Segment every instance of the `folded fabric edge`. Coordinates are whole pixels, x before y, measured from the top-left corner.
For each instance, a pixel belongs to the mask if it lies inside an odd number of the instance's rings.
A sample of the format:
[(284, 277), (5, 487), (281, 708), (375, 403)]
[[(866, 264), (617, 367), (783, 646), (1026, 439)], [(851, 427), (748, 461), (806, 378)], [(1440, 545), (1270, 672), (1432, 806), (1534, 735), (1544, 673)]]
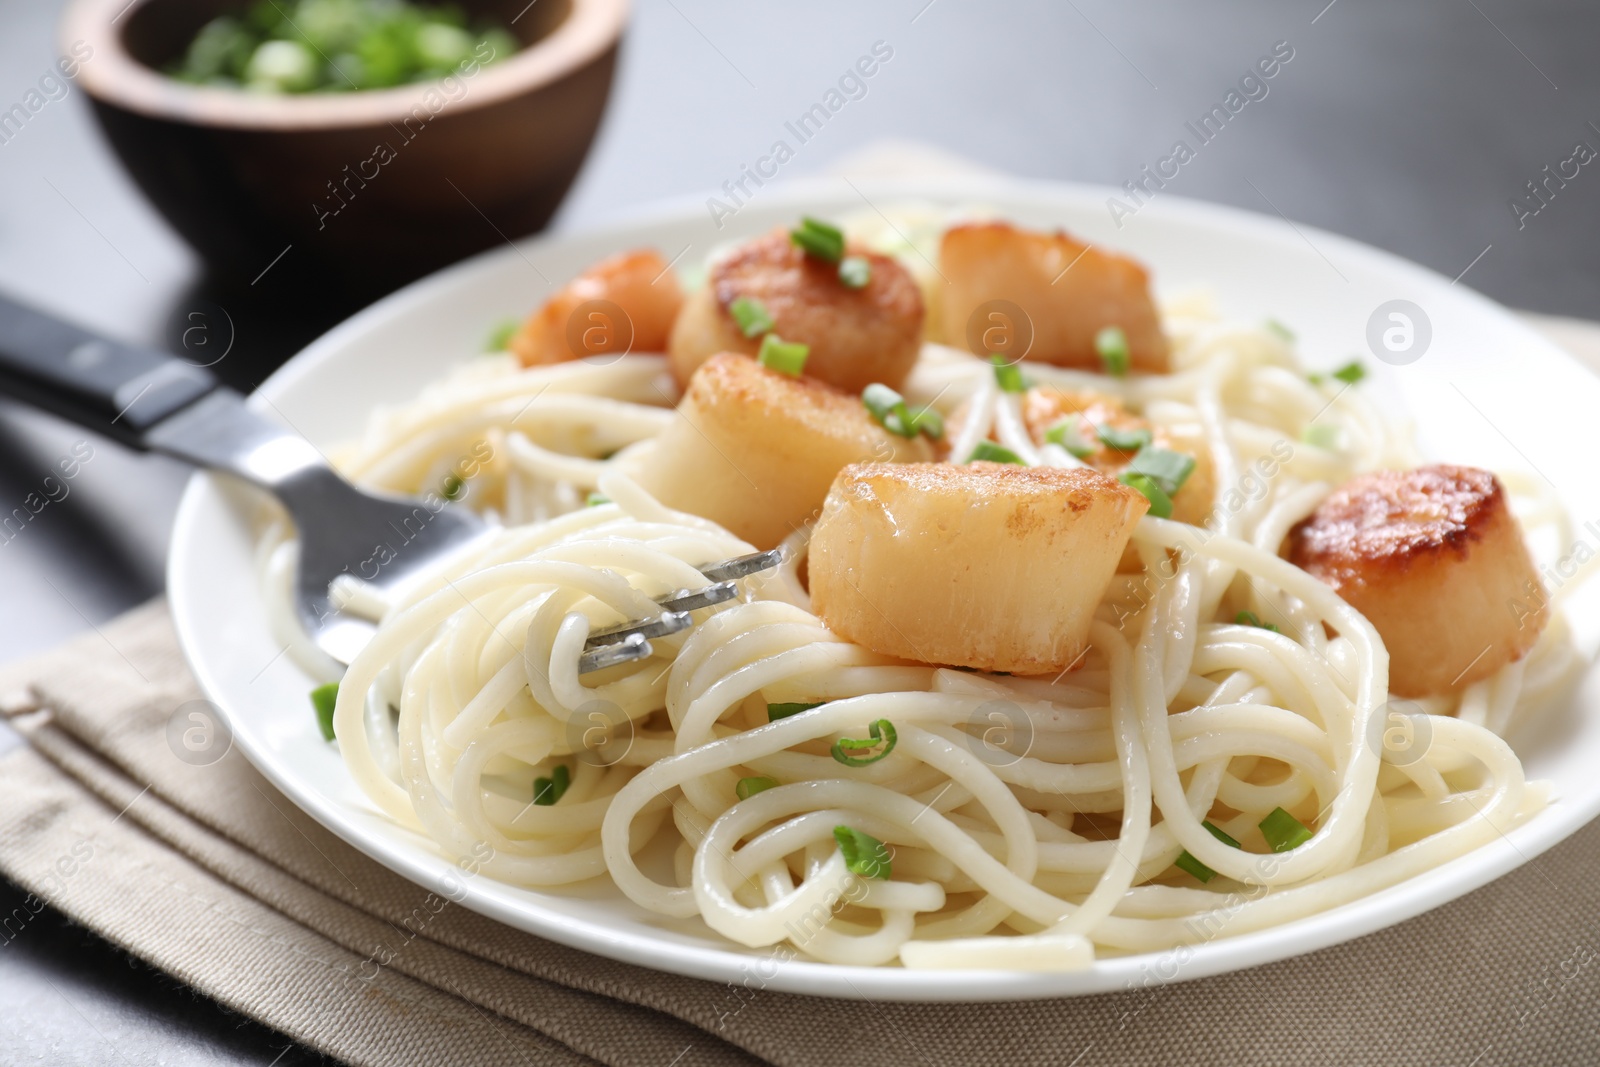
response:
[(130, 779), (67, 733), (45, 722), (26, 731), (29, 742), (56, 768), (180, 856), (254, 900), (352, 952), (363, 955), (358, 981), (367, 981), (382, 968), (390, 968), (479, 1009), (529, 1027), (599, 1062), (652, 1061), (661, 1051), (696, 1047), (698, 1064), (741, 1065), (756, 1062), (744, 1052), (671, 1015), (649, 1007), (560, 984), (545, 976), (513, 968), (462, 947), (458, 938), (436, 938), (451, 902), (417, 889), (418, 907), (399, 921), (328, 896), (317, 887), (191, 819), (152, 790), (140, 794), (136, 780)]
[[(599, 1062), (511, 1019), (492, 1024), (474, 1004), (390, 970), (368, 983), (360, 980), (361, 957), (299, 925), (167, 849), (28, 746), (0, 758), (13, 801), (0, 818), (0, 871), (38, 900), (44, 900), (124, 950), (226, 1006), (339, 1059), (358, 1065), (422, 1061), (442, 1065), (472, 1065), (499, 1059), (512, 1050), (539, 1063), (585, 1065)], [(376, 1018), (369, 1007), (379, 1004), (387, 1008)]]

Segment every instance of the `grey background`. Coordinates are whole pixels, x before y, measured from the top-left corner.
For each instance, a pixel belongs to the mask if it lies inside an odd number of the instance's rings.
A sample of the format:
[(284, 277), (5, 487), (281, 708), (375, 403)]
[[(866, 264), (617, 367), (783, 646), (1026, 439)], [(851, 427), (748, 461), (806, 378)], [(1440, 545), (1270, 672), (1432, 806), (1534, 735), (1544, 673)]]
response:
[[(895, 49), (862, 98), (851, 102), (781, 171), (784, 180), (816, 171), (883, 137), (917, 140), (1018, 175), (1119, 184), (1159, 158), (1278, 41), (1289, 41), (1295, 58), (1163, 192), (1284, 215), (1384, 247), (1454, 277), (1515, 307), (1600, 318), (1600, 163), (1587, 166), (1521, 227), (1507, 202), (1585, 141), (1600, 149), (1600, 7), (1577, 0), (1407, 0), (1177, 2), (912, 0), (791, 5), (710, 0), (639, 0), (604, 129), (556, 225), (579, 228), (664, 196), (709, 193), (756, 159), (877, 40)], [(200, 267), (118, 170), (77, 92), (49, 105), (0, 151), (0, 289), (124, 339), (170, 344), (174, 323), (205, 297)], [(305, 1063), (317, 1058), (274, 1034), (225, 1013), (49, 912), (10, 942), (0, 937), (0, 1063)], [(160, 590), (165, 543), (184, 470), (101, 443), (71, 492), (0, 551), (0, 660), (15, 659), (104, 620)], [(321, 304), (269, 300), (238, 315), (238, 351), (218, 369), (247, 386), (350, 308), (331, 297)], [(18, 100), (54, 62), (57, 0), (0, 0), (0, 107)], [(19, 501), (83, 434), (0, 400), (0, 502)], [(0, 882), (0, 914), (15, 907), (21, 894)]]

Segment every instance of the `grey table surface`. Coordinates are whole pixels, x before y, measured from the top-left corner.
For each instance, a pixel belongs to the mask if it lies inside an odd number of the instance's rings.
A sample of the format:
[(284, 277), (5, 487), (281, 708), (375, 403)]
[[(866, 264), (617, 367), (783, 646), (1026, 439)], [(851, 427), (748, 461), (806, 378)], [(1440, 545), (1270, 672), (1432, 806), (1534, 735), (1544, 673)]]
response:
[[(1119, 185), (1159, 158), (1277, 42), (1288, 41), (1295, 58), (1162, 193), (1217, 201), (1335, 230), (1413, 259), (1515, 307), (1600, 319), (1600, 174), (1586, 165), (1535, 214), (1518, 213), (1510, 203), (1583, 142), (1600, 148), (1600, 7), (1582, 0), (1409, 0), (1151, 2), (902, 0), (859, 5), (837, 0), (785, 7), (720, 0), (638, 0), (608, 116), (594, 150), (554, 226), (579, 228), (660, 197), (711, 192), (767, 150), (785, 122), (811, 107), (858, 56), (883, 40), (894, 58), (784, 169), (782, 179), (813, 173), (886, 136), (920, 141), (1014, 174)], [(47, 106), (0, 150), (0, 289), (120, 338), (170, 346), (189, 312), (213, 306), (213, 281), (119, 170), (77, 90)], [(201, 998), (50, 911), (19, 934), (0, 930), (0, 1063), (299, 1064), (321, 1057)], [(65, 498), (0, 549), (0, 661), (22, 657), (119, 613), (161, 590), (165, 545), (185, 469), (104, 444)], [(236, 348), (217, 370), (246, 387), (353, 308), (331, 293), (314, 302), (268, 292), (232, 307)], [(60, 0), (0, 0), (0, 107), (19, 99), (53, 63)], [(0, 510), (8, 510), (82, 433), (0, 398)], [(0, 880), (0, 916), (20, 904), (21, 892)]]

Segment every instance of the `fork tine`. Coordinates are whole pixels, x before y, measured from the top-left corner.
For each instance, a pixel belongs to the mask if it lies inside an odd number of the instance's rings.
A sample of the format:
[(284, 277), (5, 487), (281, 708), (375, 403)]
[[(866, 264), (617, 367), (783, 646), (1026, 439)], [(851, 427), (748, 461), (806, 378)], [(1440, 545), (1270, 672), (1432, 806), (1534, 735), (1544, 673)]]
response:
[(647, 638), (663, 636), (682, 631), (692, 625), (692, 619), (687, 611), (667, 611), (660, 615), (644, 620), (627, 623), (591, 634), (586, 643), (586, 649), (614, 642), (630, 633), (639, 634)]
[(579, 673), (588, 673), (622, 663), (648, 658), (654, 652), (647, 638), (678, 633), (692, 625), (691, 611), (729, 601), (738, 595), (737, 579), (777, 566), (784, 558), (784, 549), (779, 548), (733, 558), (699, 567), (700, 572), (714, 584), (696, 590), (680, 589), (655, 601), (663, 610), (661, 614), (644, 619), (635, 620), (592, 633), (584, 645), (586, 650), (579, 660)]
[(769, 569), (781, 563), (784, 558), (784, 551), (781, 547), (733, 558), (704, 566), (699, 568), (702, 574), (711, 581), (717, 582), (740, 578), (761, 571)]
[(713, 584), (698, 590), (681, 589), (676, 591), (667, 598), (658, 601), (664, 609), (674, 611), (691, 611), (727, 601), (737, 596), (738, 592), (736, 582), (726, 581)]
[(586, 643), (587, 649), (611, 642), (624, 635), (637, 633), (647, 637), (656, 637), (678, 632), (693, 624), (689, 612), (729, 600), (737, 596), (737, 588), (733, 581), (712, 585), (700, 590), (678, 590), (666, 597), (655, 601), (664, 609), (662, 614), (617, 625), (591, 634)]
[(654, 651), (648, 639), (638, 633), (631, 633), (618, 643), (585, 652), (579, 659), (578, 669), (580, 674), (588, 673), (624, 663), (647, 659)]

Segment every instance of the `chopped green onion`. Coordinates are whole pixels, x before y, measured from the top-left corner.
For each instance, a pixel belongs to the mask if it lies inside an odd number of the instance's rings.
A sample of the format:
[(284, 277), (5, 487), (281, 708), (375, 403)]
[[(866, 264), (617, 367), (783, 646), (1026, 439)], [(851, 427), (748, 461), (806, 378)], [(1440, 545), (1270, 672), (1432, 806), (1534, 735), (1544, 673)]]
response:
[(508, 351), (512, 337), (517, 333), (520, 323), (514, 319), (506, 319), (499, 323), (490, 333), (486, 339), (484, 349), (485, 353), (496, 353)]
[(1148, 475), (1136, 472), (1124, 472), (1118, 480), (1143, 494), (1150, 502), (1149, 514), (1157, 518), (1170, 518), (1172, 511), (1172, 502), (1170, 497), (1156, 481)]
[(863, 390), (862, 399), (864, 405), (875, 420), (887, 430), (902, 437), (913, 438), (922, 433), (934, 439), (942, 438), (944, 432), (943, 417), (931, 407), (925, 407), (913, 413), (908, 408), (900, 393), (881, 383), (872, 383)]
[(1153, 438), (1152, 431), (1146, 428), (1122, 429), (1107, 425), (1098, 428), (1097, 435), (1100, 441), (1109, 447), (1121, 451), (1136, 451), (1150, 444)]
[(1358, 361), (1353, 361), (1332, 372), (1332, 377), (1348, 384), (1356, 384), (1365, 378), (1366, 374), (1364, 366)]
[(321, 734), (326, 741), (333, 741), (335, 737), (333, 718), (340, 682), (331, 682), (315, 688), (310, 693), (310, 699), (314, 708)]
[(1216, 872), (1185, 850), (1177, 858), (1174, 862), (1175, 866), (1196, 878), (1203, 883), (1208, 883), (1216, 876)]
[(1008, 361), (1005, 355), (998, 353), (990, 354), (990, 359), (997, 384), (1002, 391), (1012, 393), (1021, 393), (1026, 391), (1027, 386), (1020, 368), (1014, 363)]
[(305, 45), (293, 40), (267, 40), (257, 46), (245, 68), (244, 75), (247, 87), (254, 91), (265, 92), (307, 92), (317, 87), (321, 65)]
[(570, 786), (570, 769), (564, 764), (559, 764), (553, 769), (551, 778), (539, 777), (534, 780), (533, 804), (540, 806), (551, 806), (558, 802)]
[(979, 441), (968, 458), (967, 462), (985, 461), (1021, 465), (1025, 465), (1024, 460), (1014, 452), (986, 439)]
[(753, 298), (741, 296), (731, 302), (728, 309), (730, 314), (745, 337), (753, 338), (770, 331), (775, 323), (763, 303)]
[[(882, 760), (893, 750), (897, 742), (897, 734), (892, 724), (887, 719), (880, 719), (869, 725), (870, 739), (841, 738), (832, 745), (832, 755), (835, 760), (847, 766), (864, 766)], [(875, 755), (865, 756), (855, 756), (848, 753), (869, 751), (880, 743), (884, 744), (882, 750)]]
[(447, 500), (454, 501), (459, 499), (464, 493), (466, 485), (465, 480), (453, 473), (446, 476), (441, 486), (441, 493)]
[(169, 73), (183, 80), (204, 84), (216, 84), (225, 80), (231, 82), (240, 77), (258, 42), (256, 36), (236, 18), (223, 15), (203, 25), (190, 44), (184, 57), (167, 68)]
[(187, 82), (259, 92), (339, 92), (374, 89), (434, 80), (454, 75), (470, 79), (473, 70), (510, 56), (522, 46), (501, 22), (470, 24), (456, 5), (396, 0), (264, 0), (230, 5), (237, 13), (216, 18), (200, 29), (181, 58), (166, 67), (167, 73)]
[(809, 345), (802, 343), (786, 343), (774, 333), (768, 332), (763, 337), (757, 358), (762, 365), (779, 372), (798, 378), (802, 373), (809, 354)]
[[(1175, 865), (1205, 883), (1216, 877), (1216, 872), (1185, 850), (1175, 859)], [(1202, 826), (1223, 843), (1235, 848), (1241, 848), (1240, 843), (1208, 820), (1202, 822)]]
[(740, 779), (736, 785), (736, 794), (739, 800), (746, 800), (759, 793), (775, 787), (779, 784), (776, 779), (764, 776), (754, 776)]
[(942, 415), (930, 406), (922, 408), (910, 415), (910, 425), (913, 430), (918, 431), (935, 440), (941, 439), (944, 435), (945, 429)]
[(612, 502), (610, 498), (598, 492), (590, 492), (586, 498), (586, 506), (591, 507), (604, 505)]
[(821, 706), (823, 702), (794, 702), (790, 703), (768, 703), (767, 708), (769, 722), (774, 722), (812, 709)]
[(848, 288), (857, 290), (865, 288), (871, 281), (871, 265), (869, 260), (861, 256), (849, 256), (843, 258), (840, 262), (838, 273), (839, 281)]
[(1128, 467), (1127, 471), (1146, 475), (1154, 479), (1169, 496), (1176, 494), (1195, 468), (1195, 459), (1188, 454), (1146, 445), (1138, 453)]
[(1085, 459), (1093, 455), (1096, 449), (1083, 436), (1081, 430), (1082, 416), (1075, 414), (1066, 417), (1056, 423), (1046, 432), (1045, 439), (1047, 443), (1057, 444), (1076, 458)]
[(1306, 443), (1321, 448), (1333, 450), (1338, 447), (1340, 436), (1339, 428), (1331, 425), (1308, 425), (1302, 433), (1302, 440)]
[(844, 251), (844, 237), (842, 231), (832, 225), (810, 217), (803, 217), (800, 226), (790, 231), (790, 240), (811, 256), (832, 263), (839, 263)]
[(1335, 370), (1329, 374), (1314, 372), (1308, 375), (1308, 380), (1315, 384), (1321, 384), (1327, 381), (1330, 377), (1352, 385), (1362, 380), (1367, 376), (1364, 366), (1358, 361), (1351, 362)]
[(862, 397), (863, 404), (878, 423), (891, 432), (908, 438), (915, 436), (916, 430), (909, 425), (909, 414), (903, 396), (883, 383), (871, 383), (863, 390)]
[(1244, 625), (1262, 629), (1277, 633), (1281, 632), (1277, 625), (1268, 622), (1264, 622), (1253, 612), (1244, 610), (1237, 613), (1234, 622), (1238, 625)]
[(1281, 807), (1277, 807), (1258, 824), (1270, 848), (1277, 853), (1289, 851), (1311, 839), (1313, 835), (1312, 831)]
[(1284, 341), (1290, 343), (1295, 342), (1296, 334), (1281, 322), (1269, 317), (1264, 324), (1266, 329)]
[(844, 824), (834, 827), (833, 834), (845, 859), (848, 870), (864, 877), (885, 880), (890, 878), (892, 853), (884, 842)]
[(1126, 376), (1132, 363), (1126, 332), (1120, 326), (1107, 326), (1098, 331), (1094, 340), (1095, 348), (1106, 374), (1116, 377)]

